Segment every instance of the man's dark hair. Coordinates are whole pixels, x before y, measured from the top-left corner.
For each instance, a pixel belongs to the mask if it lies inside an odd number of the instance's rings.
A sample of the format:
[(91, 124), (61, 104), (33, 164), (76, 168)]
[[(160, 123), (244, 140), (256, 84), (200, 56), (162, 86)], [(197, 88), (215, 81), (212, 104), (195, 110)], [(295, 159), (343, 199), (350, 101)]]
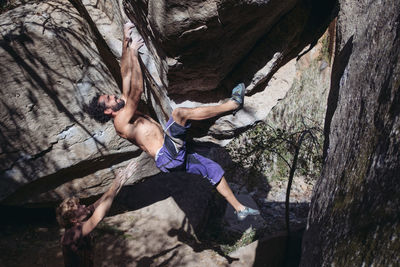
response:
[(100, 95), (98, 94), (94, 97), (93, 97), (89, 104), (89, 105), (86, 106), (86, 110), (90, 117), (101, 123), (104, 123), (110, 120), (111, 119), (111, 115), (104, 114), (104, 110), (106, 109), (105, 103), (103, 102), (99, 102), (99, 99)]

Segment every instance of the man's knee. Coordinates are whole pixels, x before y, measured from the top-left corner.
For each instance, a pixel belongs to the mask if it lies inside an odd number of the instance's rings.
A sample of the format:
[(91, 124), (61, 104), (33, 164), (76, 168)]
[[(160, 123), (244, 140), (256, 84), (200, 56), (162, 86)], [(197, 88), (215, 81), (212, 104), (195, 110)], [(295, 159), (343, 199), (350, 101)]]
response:
[(182, 108), (178, 107), (172, 111), (172, 116), (175, 122), (179, 124), (184, 126), (187, 120), (187, 116), (188, 112), (187, 113), (187, 108)]

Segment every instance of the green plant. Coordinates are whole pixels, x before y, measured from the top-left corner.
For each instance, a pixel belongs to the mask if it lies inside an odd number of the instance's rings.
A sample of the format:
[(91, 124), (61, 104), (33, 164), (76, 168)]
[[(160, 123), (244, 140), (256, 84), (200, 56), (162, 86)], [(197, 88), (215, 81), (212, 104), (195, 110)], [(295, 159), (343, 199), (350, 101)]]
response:
[[(291, 132), (284, 129), (277, 129), (266, 123), (260, 123), (250, 132), (246, 136), (242, 137), (242, 142), (247, 143), (238, 149), (236, 144), (229, 145), (227, 148), (233, 160), (242, 167), (248, 169), (248, 175), (251, 177), (257, 177), (257, 173), (261, 173), (271, 180), (280, 180), (287, 179), (289, 169), (291, 165), (291, 161), (296, 148), (295, 145), (302, 132), (306, 130), (310, 131), (311, 135), (305, 139), (303, 145), (305, 149), (300, 150), (298, 167), (301, 174), (311, 178), (316, 178), (320, 171), (322, 160), (322, 130), (318, 127), (308, 125), (303, 121), (302, 126), (295, 131)], [(247, 178), (247, 181), (252, 181), (251, 178)], [(252, 183), (250, 186), (254, 186)]]
[(330, 38), (329, 34), (325, 33), (321, 39), (319, 41), (321, 45), (321, 48), (319, 56), (317, 59), (318, 60), (324, 60), (328, 63), (330, 64), (331, 62), (330, 54), (329, 49)]
[[(227, 255), (241, 247), (245, 246), (251, 243), (257, 239), (256, 231), (252, 228), (250, 228), (242, 234), (240, 238), (236, 238), (236, 239), (235, 243), (231, 244), (227, 244), (221, 245), (221, 248), (223, 252)], [(234, 234), (235, 233), (230, 233), (230, 235)]]

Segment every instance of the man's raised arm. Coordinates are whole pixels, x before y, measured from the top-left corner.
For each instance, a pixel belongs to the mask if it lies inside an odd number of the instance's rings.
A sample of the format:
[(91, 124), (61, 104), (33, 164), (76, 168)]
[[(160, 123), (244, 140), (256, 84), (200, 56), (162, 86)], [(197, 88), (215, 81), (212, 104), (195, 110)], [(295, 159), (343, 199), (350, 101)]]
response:
[(137, 106), (140, 100), (141, 95), (143, 91), (144, 84), (143, 83), (143, 76), (139, 59), (138, 50), (143, 44), (143, 40), (140, 36), (136, 38), (133, 38), (129, 47), (132, 66), (131, 70), (130, 89), (126, 101), (127, 99), (126, 106), (134, 110), (132, 112), (136, 111)]
[(119, 172), (107, 192), (105, 192), (101, 198), (93, 204), (95, 209), (92, 215), (88, 220), (83, 223), (82, 230), (82, 235), (85, 236), (89, 234), (98, 224), (104, 217), (110, 208), (113, 201), (115, 197), (118, 193), (129, 177), (130, 178), (133, 174), (133, 173), (137, 168), (137, 163), (135, 160), (131, 160), (131, 161), (125, 169)]
[(131, 34), (134, 27), (135, 27), (134, 24), (129, 22), (124, 25), (123, 34), (124, 35), (122, 47), (121, 68), (120, 67), (122, 79), (122, 94), (126, 100), (127, 96), (128, 97), (130, 89), (130, 85), (132, 70), (132, 61), (130, 55), (129, 45), (131, 44)]
[(143, 40), (140, 36), (136, 36), (132, 39), (130, 36), (134, 24), (130, 24), (130, 29), (125, 23), (124, 29), (124, 33), (123, 52), (121, 62), (121, 71), (123, 87), (123, 97), (125, 101), (125, 105), (122, 111), (117, 120), (119, 125), (127, 125), (131, 119), (135, 112), (138, 106), (144, 86), (143, 81), (143, 77), (141, 67), (139, 61), (138, 49), (143, 45)]

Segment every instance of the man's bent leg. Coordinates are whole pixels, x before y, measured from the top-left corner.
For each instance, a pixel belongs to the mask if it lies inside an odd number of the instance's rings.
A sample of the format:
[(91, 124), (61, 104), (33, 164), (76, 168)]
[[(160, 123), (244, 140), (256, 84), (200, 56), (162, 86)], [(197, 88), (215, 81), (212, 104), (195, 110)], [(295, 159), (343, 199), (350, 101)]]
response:
[(225, 178), (223, 176), (216, 188), (219, 193), (223, 196), (224, 196), (227, 201), (237, 212), (242, 210), (245, 209), (245, 205), (244, 207), (237, 199), (234, 195), (227, 182)]
[(228, 202), (237, 212), (243, 210), (245, 207), (237, 200), (229, 186), (224, 177), (224, 171), (220, 165), (210, 159), (198, 154), (199, 153), (187, 154), (186, 170), (188, 173), (192, 173), (201, 175), (209, 180), (211, 184), (216, 185), (217, 190)]
[(193, 108), (178, 108), (173, 111), (172, 116), (175, 122), (185, 127), (187, 120), (204, 120), (210, 118), (215, 117), (224, 113), (227, 112), (233, 111), (233, 116), (240, 109), (243, 107), (245, 92), (246, 89), (244, 83), (239, 83), (232, 91), (232, 97), (225, 103), (213, 106), (205, 106)]
[(182, 107), (174, 109), (172, 113), (172, 116), (175, 122), (183, 126), (184, 126), (188, 120), (203, 120), (217, 116), (227, 112), (235, 110), (239, 105), (238, 103), (232, 100), (225, 102), (225, 103), (213, 106), (204, 106), (193, 108), (184, 108)]

